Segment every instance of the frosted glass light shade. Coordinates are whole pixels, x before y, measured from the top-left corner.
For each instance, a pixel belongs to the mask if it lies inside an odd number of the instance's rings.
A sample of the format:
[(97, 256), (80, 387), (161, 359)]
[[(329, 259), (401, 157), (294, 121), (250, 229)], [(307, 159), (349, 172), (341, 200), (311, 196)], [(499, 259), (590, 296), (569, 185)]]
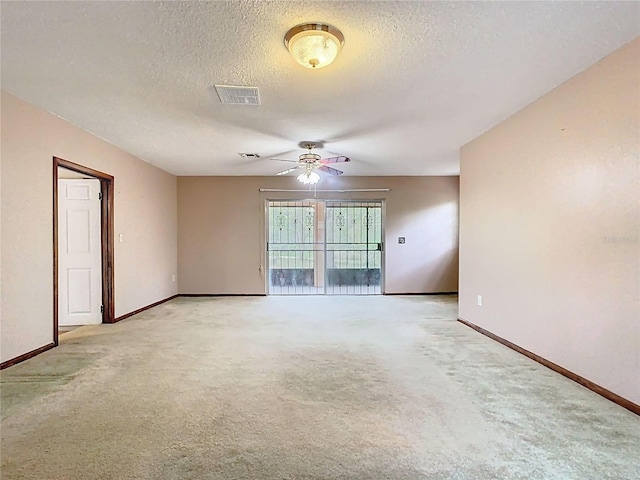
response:
[(304, 67), (314, 69), (322, 68), (332, 63), (340, 51), (344, 43), (344, 37), (340, 31), (334, 27), (326, 24), (316, 23), (308, 23), (296, 26), (289, 30), (285, 37), (285, 45), (291, 54), (298, 63)]
[(306, 172), (302, 174), (297, 177), (297, 180), (304, 184), (315, 184), (319, 182), (320, 177), (316, 172), (312, 171), (308, 172)]

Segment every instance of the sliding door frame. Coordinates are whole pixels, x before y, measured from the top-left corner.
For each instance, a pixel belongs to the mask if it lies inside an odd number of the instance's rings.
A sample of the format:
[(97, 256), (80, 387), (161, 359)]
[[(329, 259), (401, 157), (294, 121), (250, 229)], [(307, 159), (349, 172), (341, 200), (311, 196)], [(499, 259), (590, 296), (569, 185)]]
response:
[[(265, 267), (264, 270), (265, 291), (267, 295), (272, 294), (270, 290), (270, 280), (271, 274), (268, 242), (269, 244), (269, 227), (270, 223), (269, 208), (271, 202), (323, 202), (325, 205), (329, 203), (380, 203), (381, 213), (381, 242), (382, 246), (381, 253), (380, 278), (380, 295), (385, 295), (386, 253), (386, 235), (385, 231), (386, 219), (386, 201), (384, 198), (364, 199), (345, 199), (291, 198), (268, 198), (264, 200), (264, 234), (263, 250)], [(326, 252), (326, 224), (323, 230), (324, 262), (324, 276), (325, 282), (324, 289), (324, 293), (318, 295), (331, 295), (327, 293), (326, 276), (327, 263)], [(325, 223), (326, 221), (326, 207), (325, 209)]]

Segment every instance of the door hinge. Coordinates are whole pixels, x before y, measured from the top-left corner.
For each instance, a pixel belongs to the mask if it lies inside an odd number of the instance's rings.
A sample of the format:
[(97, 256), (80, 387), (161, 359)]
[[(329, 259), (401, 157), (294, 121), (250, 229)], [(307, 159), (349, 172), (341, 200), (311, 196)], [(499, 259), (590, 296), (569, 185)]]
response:
[(103, 195), (102, 192), (99, 192), (98, 195), (98, 199), (101, 200), (103, 199)]
[(104, 305), (101, 305), (100, 310), (101, 313), (104, 313)]

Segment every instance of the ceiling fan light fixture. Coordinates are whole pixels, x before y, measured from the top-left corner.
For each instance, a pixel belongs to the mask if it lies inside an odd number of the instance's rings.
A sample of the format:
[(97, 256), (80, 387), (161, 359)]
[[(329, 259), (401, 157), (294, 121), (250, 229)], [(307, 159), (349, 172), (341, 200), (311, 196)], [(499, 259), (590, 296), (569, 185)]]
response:
[(304, 184), (308, 184), (312, 185), (317, 184), (320, 179), (320, 177), (316, 172), (312, 171), (307, 171), (297, 176), (297, 180)]
[(295, 60), (301, 65), (306, 68), (317, 69), (325, 67), (334, 61), (344, 44), (344, 36), (338, 29), (330, 25), (321, 23), (303, 23), (292, 28), (286, 33), (284, 41), (285, 45)]

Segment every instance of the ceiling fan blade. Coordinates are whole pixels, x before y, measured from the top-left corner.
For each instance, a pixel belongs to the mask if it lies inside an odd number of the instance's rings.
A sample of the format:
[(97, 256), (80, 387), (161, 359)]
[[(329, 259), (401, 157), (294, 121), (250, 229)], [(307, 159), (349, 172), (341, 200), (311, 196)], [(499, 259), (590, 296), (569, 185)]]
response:
[(281, 159), (277, 158), (269, 158), (268, 160), (280, 161), (287, 162), (298, 163), (298, 160)]
[(296, 170), (301, 167), (299, 164), (298, 166), (291, 168), (285, 170), (280, 172), (276, 173), (276, 175), (285, 175), (291, 172)]
[(333, 157), (321, 159), (320, 162), (323, 164), (341, 163), (346, 162), (350, 162), (350, 158), (345, 156), (336, 156), (338, 157)]
[(332, 175), (341, 175), (344, 173), (343, 172), (334, 168), (323, 165), (320, 166), (316, 168), (319, 170), (328, 173)]

